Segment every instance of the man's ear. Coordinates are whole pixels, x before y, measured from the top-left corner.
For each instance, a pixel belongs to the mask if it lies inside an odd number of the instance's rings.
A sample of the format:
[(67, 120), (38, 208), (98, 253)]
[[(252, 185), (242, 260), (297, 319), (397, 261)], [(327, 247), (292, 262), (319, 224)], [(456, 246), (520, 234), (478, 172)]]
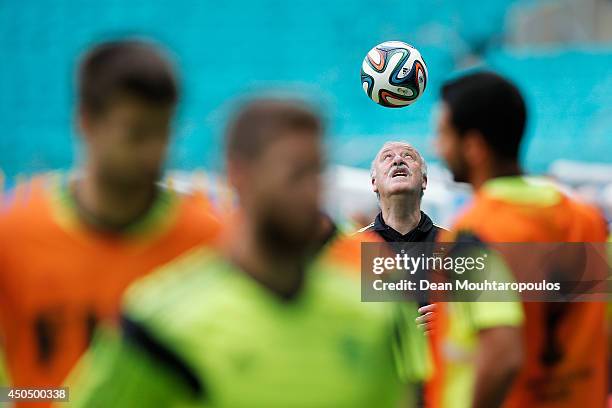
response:
[(423, 175), (422, 186), (422, 191), (425, 191), (426, 189), (428, 180), (427, 175)]
[(243, 188), (245, 179), (243, 174), (247, 174), (245, 168), (245, 163), (239, 159), (231, 158), (227, 158), (227, 169), (226, 167), (227, 175), (227, 180), (230, 186), (239, 191)]
[(239, 171), (237, 163), (233, 160), (228, 158), (226, 160), (226, 169), (227, 181), (229, 185), (235, 188), (237, 183), (239, 184)]
[(75, 121), (74, 125), (77, 131), (78, 135), (85, 140), (91, 139), (92, 135), (92, 120), (91, 115), (85, 112), (81, 108), (77, 108), (77, 110), (75, 113)]
[(486, 143), (482, 134), (478, 131), (474, 130), (470, 130), (464, 135), (462, 143), (463, 143), (463, 149), (467, 163), (472, 167), (477, 166), (481, 166), (488, 158), (490, 151)]
[(374, 176), (373, 177), (372, 175), (371, 180), (372, 189), (374, 193), (378, 193), (378, 188), (376, 184), (376, 180)]

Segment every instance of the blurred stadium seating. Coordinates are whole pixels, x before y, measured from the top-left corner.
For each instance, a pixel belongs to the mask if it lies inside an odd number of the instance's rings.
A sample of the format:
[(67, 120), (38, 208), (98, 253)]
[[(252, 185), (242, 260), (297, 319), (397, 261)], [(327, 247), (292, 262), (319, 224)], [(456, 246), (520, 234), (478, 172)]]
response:
[[(611, 164), (612, 133), (612, 46), (606, 29), (596, 30), (598, 21), (603, 28), (612, 3), (596, 0), (582, 3), (600, 20), (587, 22), (590, 32), (577, 27), (561, 31), (564, 13), (576, 12), (577, 1), (496, 0), (459, 2), (443, 0), (379, 0), (374, 4), (366, 0), (308, 1), (259, 0), (218, 2), (191, 0), (136, 0), (127, 5), (121, 0), (98, 1), (42, 0), (23, 2), (13, 0), (0, 4), (0, 49), (4, 58), (0, 68), (0, 116), (0, 165), (10, 186), (17, 174), (30, 174), (43, 170), (70, 167), (76, 155), (73, 146), (73, 68), (78, 54), (94, 41), (130, 34), (147, 36), (167, 46), (175, 55), (184, 79), (184, 97), (169, 165), (171, 169), (190, 170), (203, 167), (213, 172), (220, 170), (220, 135), (232, 99), (270, 87), (300, 92), (317, 101), (330, 121), (331, 161), (342, 165), (368, 168), (376, 147), (385, 140), (401, 138), (411, 141), (435, 167), (436, 159), (430, 142), (433, 129), (432, 113), (441, 81), (458, 70), (477, 64), (491, 67), (515, 79), (527, 96), (531, 112), (528, 150), (524, 153), (527, 169), (544, 174), (557, 159)], [(428, 64), (430, 80), (426, 94), (418, 103), (408, 109), (391, 110), (376, 106), (365, 97), (359, 83), (360, 60), (374, 44), (391, 39), (404, 40), (420, 48)], [(528, 23), (535, 17), (562, 33), (558, 39), (548, 30), (544, 45), (540, 33)]]

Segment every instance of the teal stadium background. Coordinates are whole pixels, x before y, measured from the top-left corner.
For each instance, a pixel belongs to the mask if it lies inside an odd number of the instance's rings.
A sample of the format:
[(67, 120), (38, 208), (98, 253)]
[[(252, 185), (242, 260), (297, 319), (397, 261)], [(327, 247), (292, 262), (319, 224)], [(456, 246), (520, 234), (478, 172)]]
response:
[[(612, 150), (612, 48), (583, 42), (559, 47), (504, 47), (506, 12), (518, 3), (506, 0), (471, 1), (415, 0), (312, 0), (201, 1), (192, 0), (72, 1), (64, 0), (0, 1), (0, 124), (0, 166), (10, 184), (17, 174), (29, 175), (49, 169), (67, 169), (74, 163), (76, 137), (72, 123), (74, 104), (73, 72), (80, 53), (95, 41), (131, 35), (150, 37), (173, 52), (183, 80), (183, 95), (168, 167), (174, 169), (221, 168), (221, 132), (234, 98), (271, 89), (302, 93), (320, 105), (329, 122), (330, 160), (335, 163), (367, 168), (376, 149), (387, 138), (410, 140), (431, 161), (436, 161), (431, 142), (433, 127), (433, 111), (441, 82), (465, 66), (466, 58), (499, 71), (515, 80), (525, 93), (530, 109), (529, 142), (523, 156), (528, 170), (545, 173), (551, 161), (561, 158), (609, 163)], [(402, 109), (390, 109), (377, 106), (364, 95), (359, 77), (361, 61), (369, 49), (384, 40), (402, 40), (420, 48), (428, 66), (429, 78), (426, 93), (415, 105)]]

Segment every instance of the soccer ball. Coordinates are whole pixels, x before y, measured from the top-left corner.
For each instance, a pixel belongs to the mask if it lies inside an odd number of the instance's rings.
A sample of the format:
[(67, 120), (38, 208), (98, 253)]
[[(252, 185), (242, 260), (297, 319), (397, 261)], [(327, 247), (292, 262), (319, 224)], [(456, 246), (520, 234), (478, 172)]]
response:
[(427, 84), (428, 77), (426, 65), (419, 51), (412, 46), (400, 41), (388, 41), (380, 44), (371, 49), (363, 60), (361, 71), (361, 80), (363, 89), (370, 99), (383, 106), (396, 108), (408, 106), (416, 101), (423, 93)]

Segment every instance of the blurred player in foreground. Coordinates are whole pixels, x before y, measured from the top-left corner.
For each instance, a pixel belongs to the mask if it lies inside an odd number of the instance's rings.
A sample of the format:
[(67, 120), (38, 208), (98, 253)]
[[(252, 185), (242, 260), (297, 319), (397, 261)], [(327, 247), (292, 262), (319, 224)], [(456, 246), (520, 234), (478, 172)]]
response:
[(213, 242), (219, 231), (218, 223), (210, 214), (203, 198), (180, 196), (157, 186), (166, 155), (178, 93), (177, 79), (168, 60), (153, 46), (143, 42), (122, 41), (102, 44), (92, 49), (85, 57), (80, 67), (78, 82), (78, 124), (84, 147), (82, 166), (77, 176), (43, 176), (17, 188), (4, 202), (0, 216), (0, 338), (7, 364), (10, 383), (18, 387), (57, 387), (61, 384), (90, 341), (94, 328), (99, 321), (118, 317), (119, 304), (124, 289), (134, 280), (196, 245)]
[(414, 324), (415, 312), (406, 320), (391, 303), (361, 303), (358, 271), (360, 240), (339, 236), (328, 228), (321, 229), (322, 125), (317, 115), (298, 102), (272, 99), (251, 102), (241, 109), (227, 131), (227, 176), (237, 192), (241, 212), (224, 254), (204, 249), (192, 252), (136, 284), (127, 294), (123, 311), (122, 333), (101, 332), (70, 383), (73, 406), (153, 407), (186, 404), (216, 407), (311, 407), (397, 407), (405, 392), (399, 377), (415, 377), (423, 373), (425, 336)]
[[(605, 303), (522, 303), (522, 310), (513, 310), (514, 303), (449, 303), (442, 314), (446, 327), (436, 327), (440, 334), (443, 362), (436, 369), (439, 402), (445, 407), (557, 407), (604, 407), (607, 386), (606, 357)], [(445, 84), (442, 89), (442, 104), (438, 124), (437, 148), (458, 182), (470, 182), (476, 192), (473, 201), (461, 214), (451, 230), (455, 233), (442, 233), (440, 240), (444, 242), (458, 240), (458, 234), (485, 242), (605, 242), (606, 228), (603, 219), (595, 209), (569, 198), (547, 181), (522, 175), (518, 157), (526, 120), (526, 108), (518, 89), (508, 81), (493, 73), (480, 72), (470, 74)]]

